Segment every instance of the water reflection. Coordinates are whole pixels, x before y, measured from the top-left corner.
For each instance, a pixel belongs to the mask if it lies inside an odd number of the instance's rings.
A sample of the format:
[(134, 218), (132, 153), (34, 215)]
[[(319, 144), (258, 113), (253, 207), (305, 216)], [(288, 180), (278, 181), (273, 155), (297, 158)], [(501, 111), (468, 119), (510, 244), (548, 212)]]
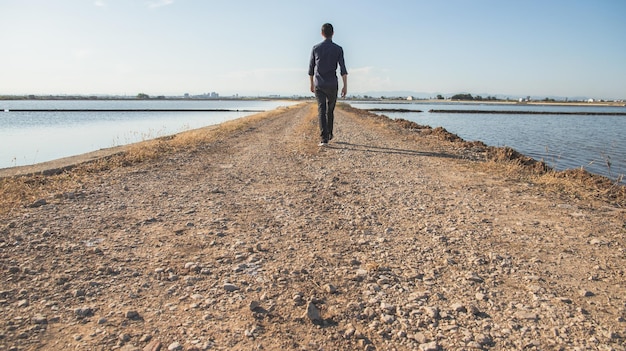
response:
[[(620, 175), (626, 174), (626, 139), (622, 135), (626, 127), (626, 116), (614, 116), (496, 114), (422, 113), (383, 113), (391, 118), (401, 118), (432, 127), (442, 127), (468, 141), (478, 140), (493, 146), (508, 146), (522, 153), (538, 160), (542, 160), (555, 169), (560, 170), (584, 167), (590, 172), (607, 176), (614, 180)], [(625, 107), (573, 106), (501, 105), (419, 104), (410, 104), (410, 109), (425, 111), (433, 109), (449, 109), (500, 110), (515, 111), (525, 110), (540, 111), (545, 110), (567, 112), (587, 111), (602, 112), (626, 112)], [(407, 108), (408, 104), (358, 104), (351, 104), (358, 108)]]

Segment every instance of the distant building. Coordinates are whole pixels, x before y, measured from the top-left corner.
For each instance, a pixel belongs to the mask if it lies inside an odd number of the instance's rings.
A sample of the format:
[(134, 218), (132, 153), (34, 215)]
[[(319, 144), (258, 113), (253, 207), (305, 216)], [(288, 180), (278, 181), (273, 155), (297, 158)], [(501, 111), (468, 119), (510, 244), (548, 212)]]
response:
[(406, 100), (411, 101), (413, 100), (413, 96), (408, 96), (406, 99)]

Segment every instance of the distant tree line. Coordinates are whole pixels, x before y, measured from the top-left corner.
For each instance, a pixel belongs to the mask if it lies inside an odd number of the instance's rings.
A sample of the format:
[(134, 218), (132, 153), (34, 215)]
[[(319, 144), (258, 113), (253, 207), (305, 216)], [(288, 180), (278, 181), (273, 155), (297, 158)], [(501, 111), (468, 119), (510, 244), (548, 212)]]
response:
[(492, 96), (488, 96), (484, 99), (481, 95), (473, 96), (470, 94), (456, 94), (451, 97), (452, 100), (474, 101), (493, 101), (498, 100), (496, 97)]

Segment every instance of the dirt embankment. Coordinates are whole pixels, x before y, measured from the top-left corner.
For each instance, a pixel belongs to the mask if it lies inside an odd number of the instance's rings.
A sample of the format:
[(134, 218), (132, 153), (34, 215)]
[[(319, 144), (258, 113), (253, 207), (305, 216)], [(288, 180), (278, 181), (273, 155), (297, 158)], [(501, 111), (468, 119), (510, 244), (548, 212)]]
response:
[(487, 151), (482, 146), (442, 140), (436, 130), (401, 125), (385, 118), (343, 109), (337, 111), (334, 141), (319, 149), (314, 105), (308, 103), (246, 119), (226, 133), (218, 127), (205, 132), (214, 135), (195, 147), (167, 153), (154, 159), (93, 172), (76, 181), (77, 187), (53, 192), (0, 215), (0, 349), (5, 350), (414, 350), (560, 350), (624, 350), (626, 331), (626, 214), (615, 200), (585, 197), (510, 176), (480, 160)]

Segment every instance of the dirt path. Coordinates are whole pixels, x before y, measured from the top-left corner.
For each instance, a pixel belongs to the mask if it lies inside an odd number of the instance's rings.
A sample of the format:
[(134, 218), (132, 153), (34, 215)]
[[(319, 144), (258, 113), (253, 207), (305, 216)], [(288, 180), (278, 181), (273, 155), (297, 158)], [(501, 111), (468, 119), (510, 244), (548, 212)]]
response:
[(543, 192), (540, 187), (481, 172), (474, 162), (464, 159), (449, 145), (375, 119), (338, 110), (334, 139), (327, 148), (318, 148), (314, 105), (292, 107), (261, 119), (194, 152), (175, 153), (165, 158), (99, 174), (81, 190), (53, 195), (41, 206), (19, 209), (0, 219), (0, 350), (158, 350), (386, 350), (555, 349), (624, 350), (626, 331), (626, 214), (621, 209)]

